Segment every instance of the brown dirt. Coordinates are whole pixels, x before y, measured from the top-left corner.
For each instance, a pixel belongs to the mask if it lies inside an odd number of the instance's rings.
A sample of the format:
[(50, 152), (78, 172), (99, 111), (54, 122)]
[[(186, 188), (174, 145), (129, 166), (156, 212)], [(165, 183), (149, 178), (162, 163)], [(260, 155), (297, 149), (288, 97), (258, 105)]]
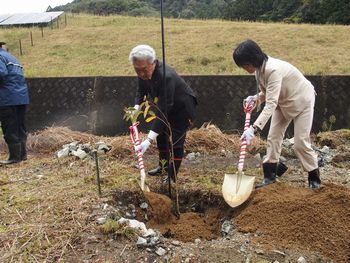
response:
[(172, 202), (170, 198), (164, 195), (159, 194), (151, 192), (144, 192), (145, 197), (151, 207), (151, 217), (154, 222), (161, 224), (171, 221), (174, 216), (171, 211), (172, 207)]
[(192, 213), (194, 212), (182, 213), (178, 219), (172, 212), (172, 203), (170, 198), (164, 195), (151, 192), (145, 192), (144, 194), (151, 207), (151, 220), (147, 223), (147, 227), (159, 230), (164, 236), (174, 238), (181, 241), (188, 242), (193, 241), (198, 238), (203, 240), (204, 239), (209, 240), (218, 237), (218, 220), (221, 213), (218, 209), (209, 209), (204, 213)]
[(350, 190), (344, 187), (331, 184), (328, 184), (318, 190), (314, 191), (304, 188), (298, 188), (282, 183), (276, 183), (255, 192), (250, 201), (236, 218), (236, 222), (240, 231), (245, 232), (255, 232), (260, 234), (253, 240), (271, 249), (274, 247), (297, 248), (301, 248), (312, 251), (318, 251), (322, 254), (338, 262), (349, 262), (350, 256)]
[(200, 214), (191, 212), (181, 214), (179, 220), (174, 217), (169, 221), (163, 224), (159, 224), (152, 220), (147, 223), (147, 227), (159, 230), (163, 235), (185, 242), (192, 242), (198, 238), (202, 240), (210, 240), (218, 237), (218, 232), (220, 211), (217, 209), (208, 209), (204, 214)]

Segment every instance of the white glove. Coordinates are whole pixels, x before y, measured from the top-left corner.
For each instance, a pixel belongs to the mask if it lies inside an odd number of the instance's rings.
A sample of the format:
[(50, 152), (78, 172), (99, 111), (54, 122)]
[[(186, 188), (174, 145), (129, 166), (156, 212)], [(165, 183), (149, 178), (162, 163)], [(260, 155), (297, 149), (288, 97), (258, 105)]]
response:
[(251, 125), (249, 128), (244, 131), (240, 139), (243, 140), (245, 139), (247, 143), (247, 145), (250, 145), (251, 141), (254, 138), (255, 134), (254, 136), (255, 131), (254, 127)]
[(143, 141), (140, 145), (136, 146), (135, 147), (135, 151), (137, 152), (141, 151), (142, 154), (144, 154), (151, 144), (151, 141), (147, 139)]
[(141, 153), (144, 154), (154, 140), (156, 140), (156, 139), (159, 134), (151, 130), (148, 135), (146, 140), (143, 141), (140, 145), (136, 146), (135, 147), (135, 151), (137, 152), (141, 150)]
[(256, 95), (252, 95), (254, 96), (249, 96), (244, 100), (248, 102), (248, 103), (252, 101), (256, 102), (258, 98), (258, 96)]
[(131, 113), (133, 117), (138, 110), (139, 108), (139, 106), (137, 103), (135, 106), (134, 104), (134, 109)]

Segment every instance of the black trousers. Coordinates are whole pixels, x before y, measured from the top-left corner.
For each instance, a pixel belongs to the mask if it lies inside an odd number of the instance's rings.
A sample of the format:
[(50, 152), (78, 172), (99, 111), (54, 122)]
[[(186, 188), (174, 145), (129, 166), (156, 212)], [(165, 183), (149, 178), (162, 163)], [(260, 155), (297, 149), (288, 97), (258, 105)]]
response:
[(0, 106), (0, 120), (5, 142), (9, 145), (20, 143), (27, 139), (27, 133), (25, 125), (25, 117), (27, 105), (18, 105), (14, 106)]
[[(189, 101), (186, 106), (186, 110), (179, 111), (169, 114), (168, 118), (171, 128), (173, 144), (174, 156), (175, 172), (177, 174), (181, 164), (184, 153), (184, 145), (186, 137), (186, 134), (193, 122), (195, 117), (195, 113), (196, 103), (195, 99), (189, 96)], [(166, 127), (159, 135), (157, 138), (157, 145), (159, 152), (159, 162), (162, 167), (162, 160), (166, 160), (166, 166), (170, 172), (171, 177), (175, 180), (175, 177), (173, 173), (173, 170), (170, 166), (168, 152), (169, 152), (169, 148), (167, 144), (168, 140), (168, 133)]]

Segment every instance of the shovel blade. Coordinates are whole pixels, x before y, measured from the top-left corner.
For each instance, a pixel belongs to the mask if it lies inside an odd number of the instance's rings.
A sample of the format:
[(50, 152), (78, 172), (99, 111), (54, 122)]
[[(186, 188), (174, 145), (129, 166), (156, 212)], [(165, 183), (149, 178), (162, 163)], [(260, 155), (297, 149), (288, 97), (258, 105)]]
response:
[(232, 207), (236, 207), (240, 205), (246, 201), (249, 197), (253, 189), (255, 177), (251, 176), (247, 176), (243, 174), (237, 175), (239, 174), (225, 174), (224, 181), (222, 187), (222, 192), (224, 199), (228, 205)]
[(138, 183), (142, 191), (149, 192), (150, 192), (149, 186), (145, 183), (143, 183), (140, 181), (138, 181)]

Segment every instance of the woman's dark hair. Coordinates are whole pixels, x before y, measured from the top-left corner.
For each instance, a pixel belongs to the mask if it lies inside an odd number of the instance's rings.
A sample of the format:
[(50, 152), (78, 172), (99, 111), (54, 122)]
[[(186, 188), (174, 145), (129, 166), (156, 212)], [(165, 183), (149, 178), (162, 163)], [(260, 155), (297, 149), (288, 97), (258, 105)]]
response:
[(261, 49), (258, 45), (257, 43), (252, 40), (249, 39), (239, 44), (233, 53), (233, 58), (237, 66), (241, 67), (247, 65), (251, 65), (257, 68), (261, 67), (264, 61), (268, 59), (268, 57)]

